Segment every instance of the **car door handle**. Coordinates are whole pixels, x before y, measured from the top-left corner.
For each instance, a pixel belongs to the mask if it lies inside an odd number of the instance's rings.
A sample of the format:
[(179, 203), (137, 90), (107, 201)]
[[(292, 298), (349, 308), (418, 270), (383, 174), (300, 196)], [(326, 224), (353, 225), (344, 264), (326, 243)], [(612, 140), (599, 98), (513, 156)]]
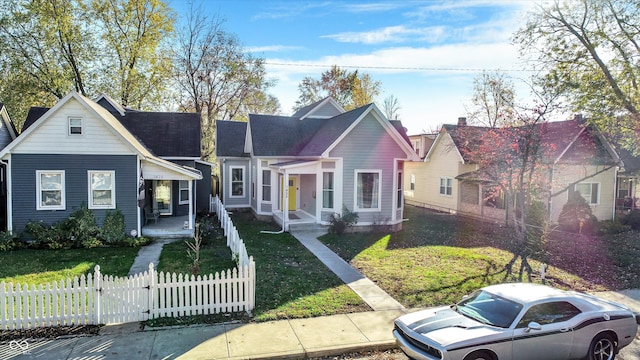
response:
[(560, 329), (560, 332), (567, 332), (571, 329), (569, 328), (564, 328)]

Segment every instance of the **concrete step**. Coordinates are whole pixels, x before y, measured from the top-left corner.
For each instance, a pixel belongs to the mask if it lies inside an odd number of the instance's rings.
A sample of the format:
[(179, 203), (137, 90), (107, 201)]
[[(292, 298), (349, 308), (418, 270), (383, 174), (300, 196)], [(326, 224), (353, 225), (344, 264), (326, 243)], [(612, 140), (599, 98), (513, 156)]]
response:
[(328, 226), (315, 223), (303, 223), (295, 224), (297, 223), (293, 223), (289, 224), (289, 231), (321, 231), (328, 232)]

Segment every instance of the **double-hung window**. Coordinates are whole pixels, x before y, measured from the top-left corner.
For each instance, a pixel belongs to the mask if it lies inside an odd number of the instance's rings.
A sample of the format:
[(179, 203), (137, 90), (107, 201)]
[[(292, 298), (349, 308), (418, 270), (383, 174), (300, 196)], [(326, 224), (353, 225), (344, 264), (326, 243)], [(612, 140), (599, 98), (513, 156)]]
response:
[(397, 208), (402, 208), (403, 204), (403, 183), (402, 172), (398, 172), (397, 177)]
[(116, 208), (115, 195), (115, 171), (88, 171), (89, 185), (88, 203), (90, 209), (112, 209)]
[(244, 197), (245, 193), (245, 182), (244, 178), (245, 168), (243, 167), (230, 167), (231, 185), (231, 197)]
[(410, 190), (413, 191), (415, 190), (416, 179), (415, 174), (410, 174)]
[(262, 170), (262, 200), (266, 202), (270, 202), (271, 200), (271, 171), (269, 170)]
[(36, 210), (63, 210), (66, 208), (65, 191), (65, 172), (62, 170), (45, 170), (41, 171), (36, 171), (36, 185), (37, 189), (36, 196)]
[(189, 204), (189, 181), (187, 180), (180, 180), (179, 183), (179, 205), (182, 205)]
[(451, 196), (452, 194), (452, 190), (453, 180), (454, 179), (446, 177), (448, 178), (440, 178), (440, 182), (439, 193), (441, 195), (447, 196)]
[(69, 135), (82, 135), (83, 131), (83, 119), (78, 117), (69, 117), (68, 120), (68, 131)]
[(382, 170), (355, 170), (355, 195), (356, 211), (381, 211), (381, 180)]
[(580, 183), (575, 185), (575, 191), (579, 192), (589, 205), (594, 205), (599, 203), (599, 183)]
[(334, 172), (323, 172), (323, 176), (322, 207), (324, 209), (334, 209)]

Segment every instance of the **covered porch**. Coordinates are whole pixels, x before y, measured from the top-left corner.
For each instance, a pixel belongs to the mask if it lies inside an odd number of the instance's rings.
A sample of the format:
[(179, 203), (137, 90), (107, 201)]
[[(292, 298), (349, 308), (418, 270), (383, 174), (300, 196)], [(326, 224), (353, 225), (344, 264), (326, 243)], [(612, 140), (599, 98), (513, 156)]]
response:
[[(145, 226), (144, 224), (141, 230), (141, 235), (145, 237), (162, 238), (193, 238), (195, 233), (195, 226), (189, 229), (189, 215), (184, 215), (182, 216), (160, 216), (157, 221), (149, 220)], [(195, 224), (195, 215), (191, 215), (191, 222)]]

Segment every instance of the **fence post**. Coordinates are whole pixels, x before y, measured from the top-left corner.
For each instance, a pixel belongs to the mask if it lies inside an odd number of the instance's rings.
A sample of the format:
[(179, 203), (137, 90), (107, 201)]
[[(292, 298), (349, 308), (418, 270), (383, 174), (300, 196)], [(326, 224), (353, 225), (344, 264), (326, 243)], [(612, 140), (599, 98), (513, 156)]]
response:
[(93, 317), (94, 325), (97, 325), (101, 323), (101, 292), (102, 279), (100, 271), (100, 266), (96, 265), (94, 269), (94, 293), (93, 295), (95, 300), (94, 301)]
[(156, 289), (157, 277), (153, 262), (152, 261), (149, 265), (148, 275), (149, 279), (148, 283), (149, 285), (149, 291), (148, 302), (147, 306), (149, 318), (150, 319), (154, 318), (155, 314), (155, 306), (156, 302), (155, 299)]

